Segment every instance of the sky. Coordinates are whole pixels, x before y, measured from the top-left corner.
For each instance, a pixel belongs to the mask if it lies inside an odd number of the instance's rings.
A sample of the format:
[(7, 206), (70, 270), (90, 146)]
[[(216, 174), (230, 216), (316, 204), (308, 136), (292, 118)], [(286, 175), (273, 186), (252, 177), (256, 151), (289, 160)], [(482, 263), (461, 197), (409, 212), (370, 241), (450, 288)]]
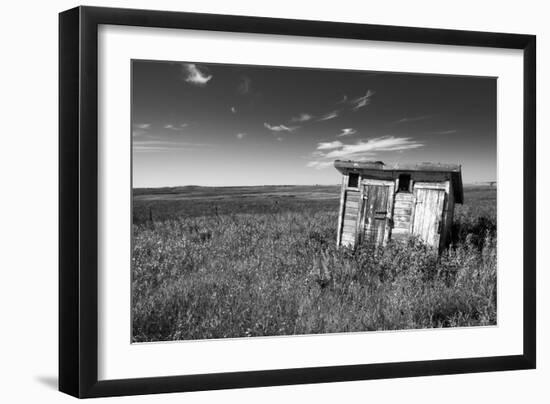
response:
[(338, 184), (341, 178), (333, 165), (334, 160), (374, 160), (389, 163), (435, 162), (461, 164), (464, 183), (496, 181), (496, 78), (262, 66), (134, 60), (132, 66), (132, 162), (134, 188), (195, 185), (212, 186)]

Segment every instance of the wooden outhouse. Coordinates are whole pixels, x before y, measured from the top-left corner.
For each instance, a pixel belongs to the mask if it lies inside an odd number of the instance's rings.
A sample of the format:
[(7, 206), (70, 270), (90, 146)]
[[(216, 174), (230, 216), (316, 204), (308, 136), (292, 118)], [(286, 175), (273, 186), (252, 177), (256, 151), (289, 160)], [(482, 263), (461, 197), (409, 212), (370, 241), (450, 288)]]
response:
[(425, 243), (441, 250), (449, 243), (455, 203), (463, 204), (463, 191), (460, 165), (424, 163), (416, 164), (401, 164), (387, 165), (380, 161), (362, 162), (335, 160), (334, 167), (342, 173), (342, 181), (337, 238), (337, 246), (341, 245), (354, 247), (358, 242), (366, 242), (384, 246), (390, 239), (397, 240), (406, 239), (410, 236), (417, 236)]

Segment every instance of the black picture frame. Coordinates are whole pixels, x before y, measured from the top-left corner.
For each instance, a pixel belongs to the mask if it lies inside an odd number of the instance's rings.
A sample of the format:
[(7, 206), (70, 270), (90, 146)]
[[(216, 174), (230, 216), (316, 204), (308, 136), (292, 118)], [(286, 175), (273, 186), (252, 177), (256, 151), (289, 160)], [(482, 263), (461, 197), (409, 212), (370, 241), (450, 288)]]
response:
[[(535, 134), (536, 108), (536, 36), (527, 35), (372, 25), (317, 21), (109, 8), (78, 7), (60, 13), (59, 18), (59, 318), (59, 391), (81, 398), (299, 384), (510, 370), (536, 368), (536, 138)], [(100, 24), (201, 30), (400, 42), (518, 49), (523, 50), (524, 69), (523, 118), (524, 165), (523, 210), (523, 355), (506, 356), (288, 369), (98, 381), (98, 136), (98, 28)]]

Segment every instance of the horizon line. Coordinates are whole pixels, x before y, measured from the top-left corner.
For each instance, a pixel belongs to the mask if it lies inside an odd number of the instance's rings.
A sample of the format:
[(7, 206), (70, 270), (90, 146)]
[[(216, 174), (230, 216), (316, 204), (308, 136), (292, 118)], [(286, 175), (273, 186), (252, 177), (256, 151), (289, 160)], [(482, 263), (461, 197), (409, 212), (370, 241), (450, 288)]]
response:
[[(247, 187), (256, 187), (279, 186), (289, 186), (293, 187), (306, 186), (341, 186), (340, 182), (336, 183), (326, 184), (273, 184), (249, 185), (199, 185), (195, 184), (179, 185), (148, 186), (136, 187), (132, 186), (132, 190), (143, 189), (150, 189), (173, 188), (182, 188), (186, 187), (205, 188), (224, 188)], [(484, 181), (463, 182), (463, 186), (474, 185), (488, 185), (491, 183), (498, 184), (497, 180), (488, 180)]]

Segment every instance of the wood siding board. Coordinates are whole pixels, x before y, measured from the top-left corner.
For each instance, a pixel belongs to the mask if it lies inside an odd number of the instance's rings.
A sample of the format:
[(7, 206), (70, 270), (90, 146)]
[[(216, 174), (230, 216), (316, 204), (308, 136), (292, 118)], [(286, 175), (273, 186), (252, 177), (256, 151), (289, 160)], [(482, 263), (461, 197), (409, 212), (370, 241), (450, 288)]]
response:
[(344, 228), (348, 227), (353, 228), (355, 228), (356, 224), (356, 220), (352, 219), (353, 220), (344, 220)]
[(401, 227), (405, 229), (408, 229), (410, 224), (410, 219), (406, 218), (407, 219), (395, 218), (394, 219), (394, 227)]
[(410, 220), (410, 215), (395, 215), (394, 217), (394, 221), (405, 221), (409, 222)]
[(355, 238), (352, 234), (348, 234), (344, 233), (342, 237), (342, 241), (349, 242), (355, 242)]
[(409, 228), (409, 232), (410, 234), (414, 234), (414, 225), (416, 214), (416, 205), (418, 202), (416, 191), (414, 192), (413, 193), (413, 198), (411, 206), (411, 223)]
[(379, 191), (380, 204), (378, 208), (384, 212), (382, 217), (380, 213), (376, 213), (378, 222), (377, 237), (377, 244), (384, 245), (385, 243), (388, 219), (389, 205), (388, 207), (389, 191), (389, 186), (379, 187), (378, 193)]
[(395, 227), (400, 227), (405, 229), (409, 229), (410, 225), (410, 219), (403, 220), (395, 219), (394, 220)]
[(433, 222), (433, 218), (431, 214), (433, 206), (434, 193), (429, 191), (430, 190), (425, 190), (425, 200), (424, 198), (425, 203), (423, 207), (423, 216), (422, 229), (421, 233), (424, 237), (426, 243), (431, 245), (432, 242), (430, 232), (431, 228), (436, 224), (431, 222)]
[(387, 213), (386, 225), (383, 243), (385, 246), (390, 239), (393, 226), (394, 208), (395, 199), (397, 183), (394, 179), (393, 183), (388, 185), (387, 190), (388, 194)]
[(438, 182), (417, 182), (415, 185), (416, 188), (440, 189), (442, 189), (447, 191), (449, 181), (447, 180), (448, 181)]
[(347, 204), (345, 207), (345, 214), (351, 215), (351, 216), (355, 217), (360, 213), (358, 209), (359, 208), (353, 207), (349, 207)]
[(394, 233), (407, 233), (408, 235), (409, 231), (408, 228), (398, 227), (394, 227), (393, 232)]
[(356, 222), (355, 235), (356, 233), (355, 241), (356, 245), (362, 241), (363, 235), (363, 221), (364, 219), (362, 213), (363, 209), (362, 208), (365, 202), (364, 198), (365, 192), (365, 188), (362, 184), (362, 176), (359, 179), (360, 188), (360, 192), (358, 202), (359, 206), (358, 209), (359, 213), (356, 216)]
[(447, 194), (445, 190), (440, 190), (439, 194), (435, 212), (437, 221), (436, 222), (435, 235), (434, 246), (439, 249), (441, 244), (441, 238), (443, 233), (445, 221), (444, 211), (446, 200), (446, 196)]
[(344, 220), (355, 220), (357, 218), (357, 214), (349, 213), (347, 211), (344, 217)]
[(369, 190), (367, 184), (366, 186), (364, 180), (362, 183), (363, 194), (362, 192), (362, 204), (360, 213), (361, 219), (361, 228), (360, 228), (362, 240), (364, 240), (366, 235), (366, 228), (368, 224), (367, 221), (367, 217), (366, 210), (368, 209), (367, 202), (368, 204), (369, 194)]
[(428, 236), (427, 244), (434, 245), (435, 241), (437, 225), (441, 217), (441, 214), (436, 216), (435, 211), (437, 205), (440, 192), (429, 192), (428, 194), (429, 208), (426, 212), (424, 225)]
[(341, 235), (343, 223), (344, 210), (345, 204), (345, 188), (347, 179), (347, 175), (343, 175), (342, 178), (342, 182), (340, 196), (339, 214), (338, 218), (337, 239), (337, 246), (338, 248), (341, 244)]
[(448, 195), (447, 191), (443, 191), (441, 198), (443, 199), (441, 203), (442, 211), (439, 220), (440, 221), (437, 246), (440, 252), (446, 240), (446, 229), (448, 217), (447, 216), (447, 203), (448, 205), (447, 196)]
[(415, 198), (413, 210), (414, 210), (414, 216), (412, 222), (411, 230), (411, 234), (415, 235), (419, 235), (422, 229), (421, 229), (423, 218), (422, 219), (424, 209), (418, 207), (423, 204), (424, 192), (421, 191), (421, 189), (415, 189)]
[[(392, 238), (395, 233), (397, 241), (406, 238), (410, 232), (414, 197), (413, 193), (401, 191), (394, 194), (393, 209), (393, 217)], [(396, 187), (398, 181), (396, 179)]]
[(342, 246), (349, 247), (353, 245), (354, 243), (354, 241), (352, 240), (343, 240), (342, 242)]
[(394, 180), (392, 179), (386, 180), (370, 178), (363, 178), (362, 181), (362, 185), (366, 185), (385, 186), (394, 186)]

